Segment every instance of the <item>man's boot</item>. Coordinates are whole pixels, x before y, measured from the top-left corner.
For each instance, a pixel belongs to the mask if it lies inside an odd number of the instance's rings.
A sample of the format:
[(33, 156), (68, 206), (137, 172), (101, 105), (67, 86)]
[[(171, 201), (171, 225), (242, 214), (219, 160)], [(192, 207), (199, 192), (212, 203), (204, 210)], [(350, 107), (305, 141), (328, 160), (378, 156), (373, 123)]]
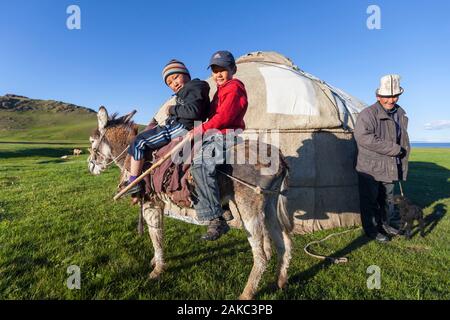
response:
[(390, 241), (390, 238), (387, 236), (381, 233), (379, 233), (373, 238), (377, 241), (381, 243), (386, 243)]
[(399, 230), (391, 226), (386, 223), (385, 222), (382, 226), (382, 227), (387, 234), (392, 236), (396, 236), (400, 234)]
[(223, 217), (219, 217), (210, 221), (210, 223), (208, 226), (207, 233), (200, 237), (204, 240), (210, 241), (214, 241), (220, 238), (223, 234), (227, 233), (230, 229), (230, 228), (226, 222)]

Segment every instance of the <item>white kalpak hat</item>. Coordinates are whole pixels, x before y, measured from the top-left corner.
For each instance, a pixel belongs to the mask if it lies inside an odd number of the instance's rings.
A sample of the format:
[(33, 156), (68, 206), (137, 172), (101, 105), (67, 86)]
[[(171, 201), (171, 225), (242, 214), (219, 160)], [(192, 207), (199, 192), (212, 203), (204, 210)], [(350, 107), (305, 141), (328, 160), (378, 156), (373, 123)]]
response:
[(376, 90), (376, 94), (379, 96), (386, 96), (384, 97), (396, 96), (401, 95), (404, 91), (404, 90), (400, 85), (400, 81), (401, 77), (398, 75), (393, 74), (391, 75), (387, 75), (382, 77), (380, 81), (380, 86), (381, 87)]

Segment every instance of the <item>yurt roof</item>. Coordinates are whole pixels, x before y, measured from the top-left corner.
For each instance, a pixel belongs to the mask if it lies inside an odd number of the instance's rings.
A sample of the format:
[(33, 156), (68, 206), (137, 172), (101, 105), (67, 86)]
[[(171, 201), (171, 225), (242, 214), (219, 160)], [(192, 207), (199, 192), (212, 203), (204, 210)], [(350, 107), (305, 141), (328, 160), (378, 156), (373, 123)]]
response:
[[(247, 129), (278, 129), (282, 130), (301, 129), (327, 129), (336, 128), (353, 129), (357, 114), (367, 105), (356, 98), (301, 70), (288, 58), (276, 52), (263, 52), (259, 51), (246, 54), (236, 60), (238, 70), (235, 76), (244, 83), (247, 91), (249, 104), (245, 119)], [(211, 78), (207, 80), (211, 86), (211, 97), (214, 93), (216, 86)]]

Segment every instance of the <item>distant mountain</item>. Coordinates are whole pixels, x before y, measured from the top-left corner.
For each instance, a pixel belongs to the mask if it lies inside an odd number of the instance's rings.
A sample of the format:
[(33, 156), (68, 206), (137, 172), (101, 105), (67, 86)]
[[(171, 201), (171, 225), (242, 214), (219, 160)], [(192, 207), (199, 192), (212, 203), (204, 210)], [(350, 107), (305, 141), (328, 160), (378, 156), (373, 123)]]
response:
[(91, 131), (97, 126), (96, 112), (92, 109), (75, 105), (75, 104), (52, 100), (39, 100), (13, 94), (7, 94), (4, 96), (0, 96), (0, 140), (5, 141), (80, 141), (87, 142)]
[(13, 94), (7, 94), (4, 96), (0, 96), (0, 110), (17, 111), (39, 111), (60, 112), (97, 113), (94, 110), (69, 103), (61, 102), (62, 101), (47, 100), (31, 99), (27, 97)]

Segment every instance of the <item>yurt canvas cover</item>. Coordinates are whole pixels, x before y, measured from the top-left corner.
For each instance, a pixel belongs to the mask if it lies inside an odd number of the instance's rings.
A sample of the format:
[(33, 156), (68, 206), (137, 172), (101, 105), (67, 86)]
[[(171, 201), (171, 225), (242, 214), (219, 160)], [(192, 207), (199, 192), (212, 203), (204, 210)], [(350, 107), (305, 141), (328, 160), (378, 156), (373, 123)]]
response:
[[(291, 60), (275, 52), (254, 52), (241, 57), (237, 61), (238, 70), (236, 75), (245, 85), (247, 91), (249, 104), (245, 119), (247, 134), (263, 129), (279, 133), (280, 148), (287, 159), (290, 169), (288, 207), (294, 215), (295, 226), (294, 232), (299, 234), (337, 227), (356, 225), (360, 223), (357, 178), (354, 168), (356, 148), (352, 133), (357, 115), (366, 105), (357, 99), (301, 70), (293, 64)], [(180, 210), (175, 206), (169, 205), (165, 209), (166, 214), (179, 218), (183, 216), (195, 223), (195, 214)], [(210, 77), (211, 99), (216, 91), (216, 86)]]

